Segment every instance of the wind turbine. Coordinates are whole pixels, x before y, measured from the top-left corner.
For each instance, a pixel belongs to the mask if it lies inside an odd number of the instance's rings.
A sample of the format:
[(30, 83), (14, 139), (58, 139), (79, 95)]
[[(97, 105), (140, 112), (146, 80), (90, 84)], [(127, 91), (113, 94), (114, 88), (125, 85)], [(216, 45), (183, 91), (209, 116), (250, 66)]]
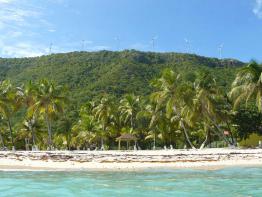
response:
[(51, 41), (49, 49), (49, 54), (53, 53), (52, 52), (53, 43)]
[(152, 48), (153, 52), (155, 49), (155, 43), (158, 38), (159, 37), (155, 36), (151, 39)]
[(84, 51), (85, 49), (85, 40), (83, 38), (82, 42), (81, 51)]
[(114, 39), (116, 42), (116, 48), (119, 52), (120, 48), (120, 40), (118, 36), (117, 35)]
[(219, 58), (222, 59), (222, 51), (224, 46), (223, 42), (222, 44), (220, 44), (218, 48), (219, 54)]
[(186, 38), (184, 40), (186, 44), (186, 52), (189, 53), (191, 52), (191, 41)]

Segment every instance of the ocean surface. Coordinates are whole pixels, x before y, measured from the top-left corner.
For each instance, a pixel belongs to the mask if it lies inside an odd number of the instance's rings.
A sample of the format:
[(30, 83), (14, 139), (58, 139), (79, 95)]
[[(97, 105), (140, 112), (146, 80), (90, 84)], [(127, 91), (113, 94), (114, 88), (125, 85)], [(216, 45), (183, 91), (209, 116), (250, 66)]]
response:
[(6, 196), (15, 197), (19, 196), (32, 197), (52, 196), (57, 197), (77, 196), (90, 197), (94, 196), (99, 197), (115, 197), (119, 196), (128, 197), (151, 197), (166, 196), (170, 197), (175, 196), (217, 196), (225, 197), (230, 196), (238, 197), (247, 196), (262, 196), (262, 168), (252, 167), (246, 168), (228, 168), (217, 170), (163, 170), (131, 172), (92, 172), (88, 171), (72, 172), (0, 172), (0, 197)]

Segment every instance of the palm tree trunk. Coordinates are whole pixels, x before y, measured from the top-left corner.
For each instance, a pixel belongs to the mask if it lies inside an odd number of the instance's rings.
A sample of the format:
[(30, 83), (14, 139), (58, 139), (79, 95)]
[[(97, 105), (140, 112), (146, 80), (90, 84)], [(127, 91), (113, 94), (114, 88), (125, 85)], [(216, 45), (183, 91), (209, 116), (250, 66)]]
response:
[(51, 149), (53, 144), (52, 141), (52, 131), (51, 122), (49, 119), (49, 127), (48, 132), (48, 136), (49, 140), (48, 138), (50, 147)]
[(184, 124), (183, 120), (181, 120), (181, 125), (183, 129), (185, 137), (186, 137), (186, 140), (191, 147), (193, 149), (197, 149), (195, 147), (190, 140), (187, 130)]
[(0, 134), (0, 142), (2, 146), (3, 149), (4, 147), (4, 143), (3, 138), (1, 132)]
[(33, 126), (32, 119), (29, 120), (30, 128), (32, 135), (33, 146), (35, 147), (35, 143), (36, 145), (35, 141), (36, 137), (35, 136), (35, 132)]
[(103, 150), (104, 146), (103, 137), (101, 137), (101, 150)]
[(11, 140), (12, 146), (15, 150), (14, 140), (13, 137), (13, 133), (11, 123), (11, 121), (9, 117), (7, 120), (10, 133)]
[(215, 126), (218, 131), (217, 134), (221, 137), (222, 137), (225, 142), (231, 145), (233, 145), (224, 135), (222, 130), (221, 132), (221, 129), (217, 123), (211, 118), (211, 117), (210, 115), (209, 119), (214, 126)]
[(212, 119), (210, 119), (211, 121), (214, 125), (218, 131), (218, 134), (222, 137), (225, 142), (231, 145), (233, 145), (223, 134), (220, 127), (219, 128), (219, 124), (218, 126)]
[(157, 149), (156, 148), (156, 133), (154, 131), (154, 141), (153, 150)]
[(180, 119), (181, 125), (183, 129), (186, 140), (191, 147), (193, 149), (197, 149), (195, 147), (190, 140), (187, 130), (184, 124), (183, 120), (181, 120), (182, 119), (181, 115), (178, 111), (175, 105), (173, 107), (174, 112), (178, 115)]
[(209, 128), (207, 128), (206, 133), (205, 139), (201, 145), (199, 149), (200, 149), (200, 150), (204, 148), (208, 140), (209, 136)]
[(208, 140), (208, 135), (207, 133), (204, 141), (201, 145), (199, 149), (201, 150), (202, 149), (205, 147), (206, 143)]
[(231, 131), (228, 121), (226, 121), (227, 126), (229, 131), (230, 131), (230, 135), (232, 144), (235, 145), (234, 137)]
[(103, 134), (104, 135), (106, 131), (106, 126), (104, 122), (103, 127), (103, 132), (101, 136), (101, 150), (105, 149), (104, 148), (104, 141), (103, 136), (104, 138)]
[(48, 132), (48, 149), (51, 150), (52, 148), (52, 133), (51, 122), (49, 118), (48, 119), (48, 115), (46, 115), (46, 121)]
[(66, 135), (67, 147), (67, 149), (70, 150), (71, 142), (71, 137), (69, 133)]
[(131, 115), (131, 129), (133, 133), (134, 124), (133, 120), (134, 121), (133, 119), (133, 115)]

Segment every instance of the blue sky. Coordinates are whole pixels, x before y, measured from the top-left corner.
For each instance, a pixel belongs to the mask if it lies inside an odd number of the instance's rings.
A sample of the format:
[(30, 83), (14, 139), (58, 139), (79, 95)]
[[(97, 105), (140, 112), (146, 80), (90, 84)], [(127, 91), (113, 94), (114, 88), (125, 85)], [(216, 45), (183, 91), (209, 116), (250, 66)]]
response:
[[(219, 46), (221, 46), (222, 58), (234, 58), (246, 61), (254, 59), (262, 62), (262, 0), (0, 0), (0, 57), (24, 57), (48, 54), (52, 42), (52, 53), (84, 50), (89, 51), (134, 49), (146, 51), (157, 51), (162, 52), (169, 51), (194, 53), (205, 56), (220, 57)], [(151, 40), (154, 39), (154, 48)]]

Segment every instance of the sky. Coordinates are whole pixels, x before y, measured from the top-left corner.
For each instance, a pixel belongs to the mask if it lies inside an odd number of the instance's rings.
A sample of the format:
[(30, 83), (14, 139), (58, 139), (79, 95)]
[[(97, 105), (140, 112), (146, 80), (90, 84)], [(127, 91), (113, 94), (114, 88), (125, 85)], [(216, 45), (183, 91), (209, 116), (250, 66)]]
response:
[(0, 57), (30, 57), (62, 52), (77, 51), (121, 50), (128, 49), (134, 49), (144, 51), (171, 52), (187, 52), (205, 56), (223, 58), (235, 58), (246, 62), (252, 59), (262, 62), (262, 0), (0, 0)]

